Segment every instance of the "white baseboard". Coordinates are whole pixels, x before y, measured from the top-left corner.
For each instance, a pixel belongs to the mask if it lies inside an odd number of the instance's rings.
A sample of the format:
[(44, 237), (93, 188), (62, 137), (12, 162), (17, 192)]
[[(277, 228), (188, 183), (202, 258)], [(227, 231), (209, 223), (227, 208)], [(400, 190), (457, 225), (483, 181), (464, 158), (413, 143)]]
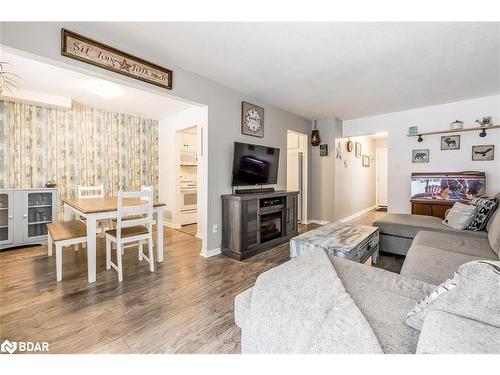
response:
[(182, 226), (180, 224), (174, 223), (168, 220), (164, 220), (163, 223), (163, 225), (174, 229), (180, 229)]
[(374, 205), (358, 212), (345, 218), (337, 220), (339, 222), (346, 222), (362, 215), (379, 207), (377, 206), (379, 205)]
[(204, 250), (202, 249), (201, 253), (200, 251), (200, 256), (207, 258), (215, 256), (221, 254), (221, 249), (222, 248), (218, 247), (217, 248), (209, 250)]
[(310, 220), (306, 220), (308, 221), (303, 224), (314, 224), (325, 225), (330, 223), (330, 221), (325, 221), (312, 219), (308, 219)]

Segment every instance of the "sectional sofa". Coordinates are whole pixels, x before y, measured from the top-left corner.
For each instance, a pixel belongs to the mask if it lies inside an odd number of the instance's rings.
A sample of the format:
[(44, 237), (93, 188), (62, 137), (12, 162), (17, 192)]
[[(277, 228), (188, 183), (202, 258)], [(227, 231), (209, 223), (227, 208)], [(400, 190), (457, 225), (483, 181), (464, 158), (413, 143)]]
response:
[[(406, 255), (401, 274), (407, 276), (437, 285), (453, 276), (460, 265), (471, 261), (480, 259), (499, 260), (500, 234), (500, 212), (498, 208), (489, 220), (485, 231), (456, 230), (442, 224), (442, 219), (430, 216), (403, 214), (387, 214), (381, 219), (376, 221), (372, 224), (379, 228), (380, 250), (385, 252)], [(500, 193), (495, 196), (500, 201)]]
[[(391, 215), (373, 224), (380, 228), (381, 237), (389, 238), (390, 245), (397, 248), (396, 253), (407, 253), (401, 274), (394, 273), (335, 257), (329, 259), (348, 296), (343, 297), (352, 299), (366, 319), (376, 337), (383, 353), (500, 353), (500, 264), (499, 260), (500, 240), (500, 208), (489, 221), (486, 231), (478, 233), (452, 230), (437, 222), (436, 218), (411, 215)], [(488, 281), (479, 274), (477, 280), (469, 280), (468, 295), (465, 299), (470, 306), (464, 312), (459, 308), (436, 308), (426, 314), (422, 327), (412, 327), (407, 324), (408, 314), (416, 305), (430, 294), (443, 290), (439, 285), (455, 275), (460, 266), (469, 262), (483, 259), (492, 260), (496, 267)], [(270, 307), (273, 316), (268, 316), (264, 309), (260, 316), (253, 311), (258, 300), (253, 287), (236, 296), (235, 302), (235, 322), (242, 330), (242, 353), (281, 352), (308, 352), (307, 347), (292, 342), (284, 345), (274, 342), (280, 338), (266, 335), (265, 330), (258, 335), (252, 327), (260, 324), (272, 328), (274, 323), (280, 326), (287, 317)], [(295, 315), (290, 327), (284, 326), (283, 331), (301, 332), (300, 322), (311, 317), (305, 316), (297, 320)], [(305, 314), (295, 300), (290, 314)], [(278, 279), (275, 287), (283, 289), (287, 282)], [(396, 244), (403, 244), (409, 240), (409, 245), (406, 250), (401, 250)], [(465, 297), (455, 294), (451, 301), (463, 301)], [(357, 352), (349, 347), (344, 352)], [(285, 300), (276, 303), (286, 304), (290, 302)], [(304, 306), (313, 302), (304, 300)], [(384, 248), (380, 250), (387, 251), (395, 248)], [(323, 348), (320, 352), (329, 352)], [(469, 285), (473, 285), (472, 293)], [(296, 261), (299, 257), (288, 262)]]

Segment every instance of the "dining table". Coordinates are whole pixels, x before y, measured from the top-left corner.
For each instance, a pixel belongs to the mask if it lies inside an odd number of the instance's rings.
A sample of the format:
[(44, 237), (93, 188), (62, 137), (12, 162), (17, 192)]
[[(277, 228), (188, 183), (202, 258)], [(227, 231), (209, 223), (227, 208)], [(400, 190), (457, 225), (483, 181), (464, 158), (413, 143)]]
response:
[[(97, 222), (103, 220), (109, 220), (117, 217), (118, 205), (118, 196), (108, 196), (100, 198), (86, 198), (82, 199), (70, 198), (66, 198), (62, 200), (63, 205), (64, 219), (66, 221), (72, 220), (73, 214), (85, 218), (87, 233), (87, 254), (88, 282), (93, 284), (96, 280), (96, 239), (97, 235), (96, 226)], [(163, 211), (165, 204), (158, 202), (153, 202), (153, 210), (156, 221), (156, 260), (163, 263)], [(142, 205), (145, 201), (138, 198), (127, 198), (122, 200), (125, 206)]]

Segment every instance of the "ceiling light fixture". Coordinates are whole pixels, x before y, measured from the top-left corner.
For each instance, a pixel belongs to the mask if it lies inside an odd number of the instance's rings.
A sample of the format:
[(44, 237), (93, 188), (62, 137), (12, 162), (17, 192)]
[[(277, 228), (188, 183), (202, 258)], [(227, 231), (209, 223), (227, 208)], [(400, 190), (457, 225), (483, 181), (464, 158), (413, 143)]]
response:
[(314, 127), (311, 134), (311, 145), (314, 146), (319, 146), (321, 142), (321, 137), (320, 139), (319, 131), (317, 128), (317, 121), (316, 119), (313, 121)]
[(113, 98), (121, 95), (125, 92), (122, 88), (117, 85), (107, 81), (89, 81), (86, 86), (88, 90), (101, 97), (106, 98)]

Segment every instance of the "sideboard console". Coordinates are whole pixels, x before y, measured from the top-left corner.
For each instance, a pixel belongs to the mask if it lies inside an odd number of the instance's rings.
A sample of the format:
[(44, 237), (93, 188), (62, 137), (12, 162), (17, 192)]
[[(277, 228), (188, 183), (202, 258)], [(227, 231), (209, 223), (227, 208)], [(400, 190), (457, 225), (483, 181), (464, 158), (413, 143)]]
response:
[(240, 260), (245, 259), (288, 241), (298, 234), (298, 192), (292, 191), (269, 192), (246, 194), (231, 194), (222, 196), (222, 254)]
[(57, 221), (57, 189), (53, 188), (28, 188), (26, 189), (0, 189), (0, 250), (18, 246), (24, 246), (36, 244), (43, 244), (47, 243), (47, 224)]

